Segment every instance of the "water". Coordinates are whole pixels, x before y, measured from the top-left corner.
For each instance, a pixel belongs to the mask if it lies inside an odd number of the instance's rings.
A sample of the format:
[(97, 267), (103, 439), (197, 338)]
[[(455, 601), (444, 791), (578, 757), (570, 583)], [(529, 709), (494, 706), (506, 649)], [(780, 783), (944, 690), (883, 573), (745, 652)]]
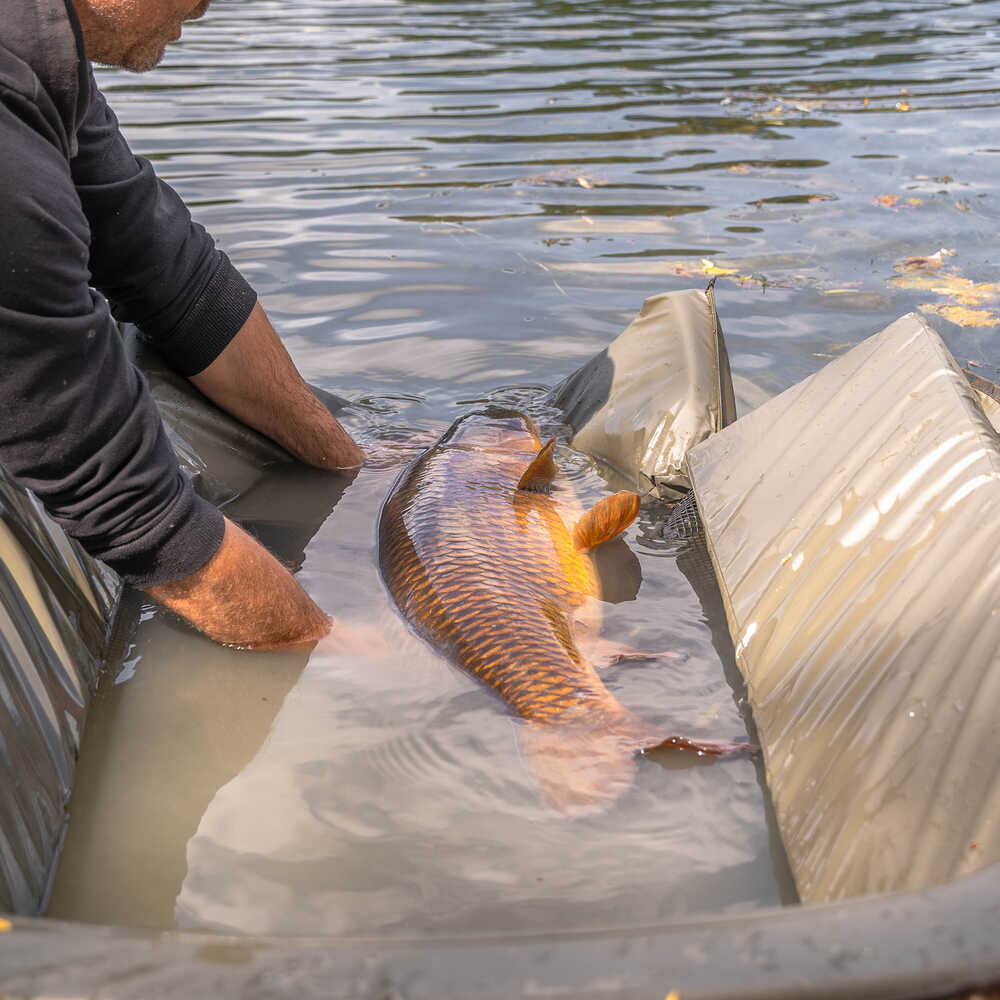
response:
[[(306, 377), (359, 403), (347, 422), (365, 442), (439, 431), (474, 400), (532, 401), (618, 334), (648, 295), (718, 279), (717, 296), (743, 410), (789, 386), (906, 311), (923, 309), (958, 359), (990, 366), (1000, 357), (994, 277), (1000, 111), (1000, 3), (741, 3), (557, 2), (228, 3), (218, 2), (151, 75), (100, 75), (134, 148), (150, 157), (251, 280)], [(545, 810), (518, 755), (513, 724), (495, 698), (408, 636), (386, 599), (375, 569), (374, 518), (396, 470), (367, 469), (350, 484), (278, 479), (236, 512), (300, 569), (302, 584), (333, 615), (378, 625), (390, 640), (391, 656), (238, 654), (215, 648), (148, 608), (119, 684), (108, 682), (88, 721), (70, 832), (50, 913), (103, 921), (276, 933), (440, 933), (605, 927), (771, 904), (791, 898), (753, 762), (665, 767), (643, 760), (636, 785), (608, 815), (568, 821)], [(659, 539), (652, 510), (627, 534), (643, 583), (605, 610), (605, 635), (680, 656), (613, 669), (607, 682), (617, 697), (645, 717), (694, 735), (738, 737), (746, 723), (718, 599), (692, 589), (681, 552)], [(583, 499), (597, 499), (604, 485), (585, 459), (562, 452)], [(945, 249), (938, 267), (901, 262)]]

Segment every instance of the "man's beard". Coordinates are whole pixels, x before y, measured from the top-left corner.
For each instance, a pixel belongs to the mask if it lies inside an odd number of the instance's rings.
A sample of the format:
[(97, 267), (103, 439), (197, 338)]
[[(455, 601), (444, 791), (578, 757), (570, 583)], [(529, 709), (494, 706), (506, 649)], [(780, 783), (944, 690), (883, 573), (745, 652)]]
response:
[(162, 61), (165, 52), (166, 42), (147, 41), (135, 44), (123, 53), (110, 54), (99, 52), (89, 57), (95, 63), (138, 73), (145, 72), (152, 69)]

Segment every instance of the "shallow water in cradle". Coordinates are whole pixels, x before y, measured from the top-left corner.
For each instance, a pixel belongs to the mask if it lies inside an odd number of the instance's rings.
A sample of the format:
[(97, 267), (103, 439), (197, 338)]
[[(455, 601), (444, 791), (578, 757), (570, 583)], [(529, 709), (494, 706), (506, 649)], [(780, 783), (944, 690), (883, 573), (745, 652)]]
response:
[[(612, 340), (651, 293), (696, 286), (721, 269), (716, 291), (742, 410), (798, 381), (904, 312), (922, 307), (958, 359), (988, 366), (1000, 359), (994, 293), (1000, 152), (1000, 3), (775, 3), (549, 2), (219, 3), (149, 75), (99, 74), (135, 150), (150, 157), (251, 280), (307, 378), (356, 402), (344, 420), (364, 443), (436, 434), (479, 399), (537, 407), (538, 395)], [(147, 605), (123, 666), (107, 679), (87, 721), (69, 832), (49, 914), (105, 922), (287, 934), (388, 932), (408, 935), (605, 928), (794, 900), (754, 761), (641, 760), (636, 783), (608, 813), (569, 820), (546, 808), (518, 751), (515, 723), (496, 697), (412, 637), (389, 604), (378, 576), (374, 540), (377, 511), (399, 467), (364, 469), (352, 482), (280, 472), (232, 510), (293, 565), (312, 596), (333, 615), (380, 628), (389, 648), (370, 654), (242, 654), (217, 648)], [(604, 571), (620, 592), (604, 609), (605, 636), (675, 656), (610, 669), (607, 686), (641, 716), (691, 736), (740, 737), (746, 713), (717, 594), (693, 587), (685, 549), (658, 536), (663, 510), (646, 509)], [(590, 461), (563, 448), (559, 457), (584, 501), (607, 490)], [(918, 283), (895, 266), (940, 250), (947, 281)]]

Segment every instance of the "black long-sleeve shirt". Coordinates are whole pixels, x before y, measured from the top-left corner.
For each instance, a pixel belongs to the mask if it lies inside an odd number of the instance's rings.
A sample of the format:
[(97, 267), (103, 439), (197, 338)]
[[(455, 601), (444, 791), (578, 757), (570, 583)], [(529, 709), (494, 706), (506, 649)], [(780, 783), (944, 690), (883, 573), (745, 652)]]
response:
[(132, 154), (86, 63), (79, 26), (69, 0), (4, 0), (0, 26), (0, 463), (14, 479), (35, 492), (51, 515), (91, 553), (139, 587), (186, 577), (206, 563), (221, 543), (223, 522), (218, 510), (198, 497), (179, 469), (144, 380), (126, 358), (114, 318), (133, 321), (180, 373), (190, 375), (205, 369), (240, 329), (256, 303), (255, 293), (189, 214), (174, 190), (157, 179), (149, 162)]

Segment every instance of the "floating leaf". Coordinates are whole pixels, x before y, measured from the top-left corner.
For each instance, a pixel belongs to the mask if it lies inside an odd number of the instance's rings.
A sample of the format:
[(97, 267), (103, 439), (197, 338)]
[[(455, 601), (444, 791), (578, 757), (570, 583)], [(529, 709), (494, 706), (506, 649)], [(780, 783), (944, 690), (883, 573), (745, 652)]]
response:
[(982, 309), (974, 309), (958, 305), (934, 304), (921, 304), (919, 307), (922, 312), (938, 315), (957, 325), (968, 327), (985, 327), (1000, 324), (1000, 317), (993, 313)]
[(737, 269), (729, 269), (716, 266), (712, 260), (702, 258), (700, 262), (703, 274), (717, 276), (729, 276), (738, 274)]
[(932, 255), (907, 257), (894, 266), (899, 275), (889, 279), (889, 284), (901, 288), (928, 291), (951, 300), (948, 304), (937, 305), (925, 304), (919, 307), (926, 312), (933, 312), (961, 325), (970, 326), (988, 326), (997, 322), (992, 313), (979, 307), (1000, 300), (1000, 282), (975, 282), (954, 270), (941, 270), (945, 257), (955, 255), (954, 251), (942, 248)]
[(756, 119), (766, 119), (772, 121), (776, 124), (783, 124), (783, 119), (785, 108), (780, 103), (773, 108), (754, 113), (753, 116)]
[(566, 169), (555, 169), (544, 173), (525, 177), (520, 177), (513, 180), (513, 185), (552, 186), (556, 187), (571, 186), (580, 186), (588, 189), (609, 183), (607, 179), (593, 176), (576, 175)]
[(907, 198), (907, 204), (911, 206), (915, 207), (919, 206), (923, 204), (923, 200), (919, 198)]
[(747, 174), (750, 170), (749, 164), (740, 163), (731, 165), (727, 168), (730, 172), (740, 174)]
[(956, 251), (943, 248), (928, 256), (913, 256), (907, 257), (895, 265), (895, 270), (902, 273), (918, 270), (937, 269), (943, 265), (945, 256), (954, 256)]
[(911, 110), (909, 103), (905, 101), (901, 101), (896, 103), (895, 108), (898, 111), (903, 112), (907, 112)]
[(917, 271), (903, 274), (891, 279), (889, 283), (901, 288), (930, 291), (941, 296), (951, 297), (961, 304), (973, 306), (993, 301), (1000, 297), (1000, 284), (989, 282), (976, 283), (960, 275), (949, 273), (921, 273)]
[(968, 203), (963, 200), (955, 202), (955, 207), (959, 210), (963, 212), (969, 211), (969, 207)]
[(898, 206), (900, 203), (900, 198), (894, 194), (886, 194), (872, 198), (872, 204), (876, 206), (893, 208)]
[(658, 263), (658, 267), (665, 267), (677, 275), (692, 278), (705, 276), (714, 277), (722, 277), (743, 284), (749, 282), (758, 282), (762, 285), (768, 284), (765, 278), (741, 273), (736, 269), (719, 267), (711, 260), (704, 258), (696, 263), (690, 259), (668, 260)]

